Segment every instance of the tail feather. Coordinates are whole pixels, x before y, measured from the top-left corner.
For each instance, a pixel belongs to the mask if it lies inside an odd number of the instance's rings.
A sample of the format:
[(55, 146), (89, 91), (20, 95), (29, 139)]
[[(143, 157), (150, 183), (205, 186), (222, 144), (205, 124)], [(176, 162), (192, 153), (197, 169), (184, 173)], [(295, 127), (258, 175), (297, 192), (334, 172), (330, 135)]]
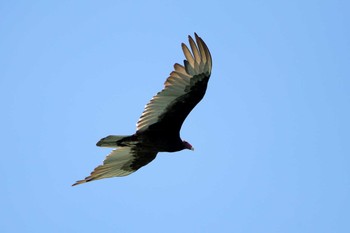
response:
[(120, 141), (125, 138), (129, 137), (131, 136), (124, 136), (110, 135), (106, 137), (101, 139), (102, 140), (98, 141), (96, 145), (100, 147), (104, 147), (115, 148), (119, 146), (118, 143)]

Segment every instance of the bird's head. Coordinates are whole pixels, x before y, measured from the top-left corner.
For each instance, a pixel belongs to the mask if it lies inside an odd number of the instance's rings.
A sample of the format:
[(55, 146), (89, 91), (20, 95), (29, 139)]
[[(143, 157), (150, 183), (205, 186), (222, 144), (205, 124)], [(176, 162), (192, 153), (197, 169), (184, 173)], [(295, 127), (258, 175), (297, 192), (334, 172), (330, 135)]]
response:
[(194, 149), (191, 144), (186, 141), (183, 141), (183, 143), (184, 149), (188, 149), (194, 151)]

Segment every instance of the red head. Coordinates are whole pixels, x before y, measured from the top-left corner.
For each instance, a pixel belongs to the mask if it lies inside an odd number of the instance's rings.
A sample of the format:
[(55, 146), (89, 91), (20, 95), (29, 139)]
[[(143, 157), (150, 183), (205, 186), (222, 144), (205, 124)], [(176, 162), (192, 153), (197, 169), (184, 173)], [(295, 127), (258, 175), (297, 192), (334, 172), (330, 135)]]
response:
[(183, 141), (184, 148), (187, 149), (194, 151), (194, 149), (191, 144), (190, 145), (187, 141)]

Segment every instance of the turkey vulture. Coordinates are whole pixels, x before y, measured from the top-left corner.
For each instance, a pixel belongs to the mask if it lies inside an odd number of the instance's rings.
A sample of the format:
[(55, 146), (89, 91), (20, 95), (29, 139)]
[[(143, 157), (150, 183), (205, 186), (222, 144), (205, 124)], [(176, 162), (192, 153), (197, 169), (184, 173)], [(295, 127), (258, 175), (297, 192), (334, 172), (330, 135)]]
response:
[(107, 156), (102, 165), (95, 168), (87, 178), (78, 181), (72, 186), (100, 179), (129, 175), (154, 160), (158, 152), (174, 152), (186, 149), (193, 150), (193, 147), (187, 142), (180, 139), (180, 129), (186, 117), (202, 98), (205, 94), (212, 67), (212, 61), (210, 53), (204, 41), (195, 33), (195, 37), (196, 43), (189, 35), (189, 42), (192, 53), (188, 47), (182, 43), (182, 49), (186, 59), (183, 66), (176, 63), (174, 69), (166, 80), (164, 89), (155, 95), (146, 106), (140, 118), (137, 123), (137, 128), (136, 133), (130, 136), (119, 136), (111, 135), (101, 139), (96, 146), (104, 147), (117, 148)]

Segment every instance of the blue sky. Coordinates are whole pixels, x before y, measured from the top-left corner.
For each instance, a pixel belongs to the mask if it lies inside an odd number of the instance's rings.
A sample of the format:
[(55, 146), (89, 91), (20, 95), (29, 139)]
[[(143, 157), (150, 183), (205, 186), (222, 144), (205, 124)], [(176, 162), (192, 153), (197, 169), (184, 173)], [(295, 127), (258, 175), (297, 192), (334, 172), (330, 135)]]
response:
[[(237, 232), (350, 232), (350, 151), (349, 147), (350, 131), (350, 65), (350, 4), (345, 1), (178, 1), (32, 1), (9, 1), (0, 3), (0, 49), (1, 159), (0, 230), (4, 232)], [(161, 89), (174, 63), (184, 60), (180, 44), (195, 32), (199, 33), (210, 49), (213, 59), (213, 70), (206, 96), (190, 115), (183, 126), (181, 136), (195, 147), (195, 151), (183, 151), (171, 154), (162, 153), (152, 163), (127, 177), (107, 179), (73, 187), (73, 183), (89, 174), (93, 168), (101, 163), (111, 149), (95, 147), (95, 143), (101, 138), (110, 134), (133, 134), (137, 120), (150, 98)]]

